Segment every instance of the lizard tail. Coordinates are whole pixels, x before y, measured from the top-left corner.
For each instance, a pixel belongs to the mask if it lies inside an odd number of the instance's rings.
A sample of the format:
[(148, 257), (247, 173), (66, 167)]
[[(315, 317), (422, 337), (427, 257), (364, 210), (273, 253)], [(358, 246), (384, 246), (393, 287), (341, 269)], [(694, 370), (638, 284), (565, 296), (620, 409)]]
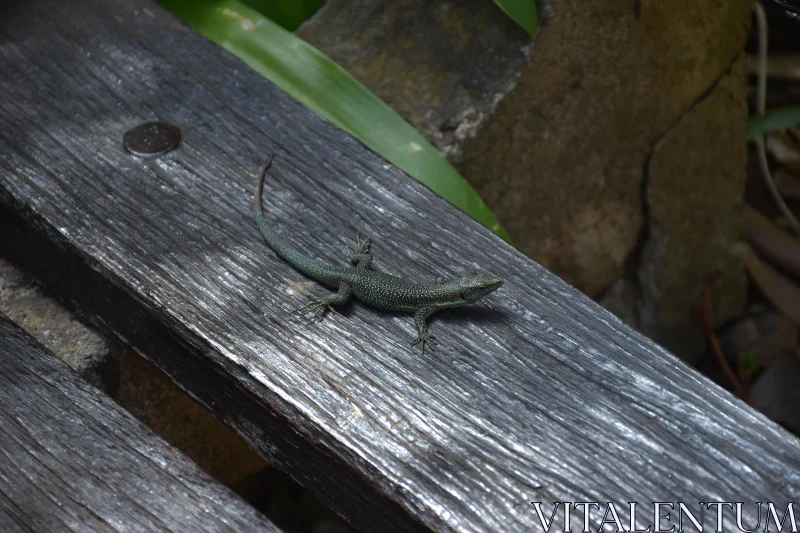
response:
[(263, 187), (264, 180), (272, 165), (274, 158), (273, 153), (265, 162), (259, 174), (254, 193), (252, 206), (253, 214), (260, 232), (270, 247), (281, 256), (279, 250), (287, 247), (279, 237), (267, 224), (264, 216), (262, 203)]
[(265, 162), (259, 174), (254, 193), (252, 207), (254, 216), (260, 231), (265, 238), (269, 241), (269, 239), (266, 234), (270, 234), (274, 235), (274, 233), (266, 224), (263, 212), (262, 200), (263, 190), (263, 185), (265, 178), (271, 167), (274, 159), (274, 154), (272, 154)]
[(255, 187), (253, 201), (253, 214), (259, 230), (268, 245), (276, 254), (295, 268), (310, 277), (327, 284), (329, 276), (327, 272), (331, 267), (323, 262), (315, 260), (303, 254), (281, 239), (273, 229), (269, 227), (265, 219), (262, 204), (263, 184), (274, 160), (274, 153), (265, 162), (258, 179)]

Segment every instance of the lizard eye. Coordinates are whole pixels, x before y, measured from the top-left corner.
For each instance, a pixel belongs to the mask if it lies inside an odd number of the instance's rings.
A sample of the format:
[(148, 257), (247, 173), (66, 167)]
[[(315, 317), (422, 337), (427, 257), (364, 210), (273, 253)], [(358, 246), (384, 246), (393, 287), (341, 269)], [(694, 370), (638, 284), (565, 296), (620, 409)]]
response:
[(478, 276), (479, 272), (478, 270), (474, 270), (472, 273), (472, 275), (476, 276), (477, 274)]

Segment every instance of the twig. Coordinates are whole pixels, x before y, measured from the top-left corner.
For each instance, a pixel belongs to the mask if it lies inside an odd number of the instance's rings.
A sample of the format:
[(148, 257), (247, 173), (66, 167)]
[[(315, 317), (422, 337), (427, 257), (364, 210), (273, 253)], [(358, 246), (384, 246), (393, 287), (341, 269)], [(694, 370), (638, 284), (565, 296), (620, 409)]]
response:
[(713, 316), (712, 293), (713, 287), (721, 276), (721, 272), (716, 271), (707, 278), (704, 284), (703, 299), (697, 305), (695, 309), (708, 342), (714, 355), (738, 397), (750, 403), (739, 380), (734, 373), (727, 361), (722, 351), (713, 326), (714, 321)]

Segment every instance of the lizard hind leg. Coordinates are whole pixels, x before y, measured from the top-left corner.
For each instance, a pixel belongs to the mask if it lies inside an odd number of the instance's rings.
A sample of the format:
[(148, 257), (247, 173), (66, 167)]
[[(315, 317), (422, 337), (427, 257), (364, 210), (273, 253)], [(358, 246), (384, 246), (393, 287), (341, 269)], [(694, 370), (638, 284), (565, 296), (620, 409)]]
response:
[(437, 342), (435, 337), (429, 333), (426, 322), (427, 318), (437, 310), (434, 308), (423, 308), (416, 311), (414, 315), (414, 320), (416, 328), (418, 332), (418, 337), (410, 344), (413, 346), (421, 346), (423, 356), (424, 354), (426, 345), (428, 345), (430, 350), (433, 351), (433, 347)]
[(371, 244), (371, 238), (367, 237), (364, 241), (361, 241), (360, 237), (357, 233), (357, 239), (356, 246), (350, 253), (350, 262), (356, 266), (356, 268), (360, 268), (367, 269), (371, 267), (373, 256), (370, 252)]
[(292, 314), (322, 316), (328, 310), (334, 311), (334, 306), (338, 306), (343, 305), (348, 302), (352, 295), (352, 290), (349, 284), (342, 282), (339, 286), (338, 292), (310, 302), (292, 311)]

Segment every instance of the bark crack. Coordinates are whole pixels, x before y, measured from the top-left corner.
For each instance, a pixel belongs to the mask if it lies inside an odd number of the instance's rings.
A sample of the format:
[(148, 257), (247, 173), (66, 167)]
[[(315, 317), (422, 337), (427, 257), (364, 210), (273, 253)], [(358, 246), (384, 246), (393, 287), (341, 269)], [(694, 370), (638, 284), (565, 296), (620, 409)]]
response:
[(648, 283), (643, 269), (647, 266), (642, 264), (645, 251), (655, 230), (652, 225), (649, 197), (652, 174), (651, 170), (653, 159), (664, 141), (681, 123), (714, 94), (724, 79), (731, 75), (734, 67), (744, 54), (743, 50), (734, 56), (727, 66), (691, 104), (661, 133), (652, 142), (642, 168), (641, 193), (642, 218), (643, 222), (636, 244), (626, 267), (623, 279), (627, 279), (634, 296), (633, 308), (630, 314), (635, 320), (634, 327), (639, 328), (642, 322), (643, 311), (647, 306), (647, 295), (650, 291), (644, 286)]

